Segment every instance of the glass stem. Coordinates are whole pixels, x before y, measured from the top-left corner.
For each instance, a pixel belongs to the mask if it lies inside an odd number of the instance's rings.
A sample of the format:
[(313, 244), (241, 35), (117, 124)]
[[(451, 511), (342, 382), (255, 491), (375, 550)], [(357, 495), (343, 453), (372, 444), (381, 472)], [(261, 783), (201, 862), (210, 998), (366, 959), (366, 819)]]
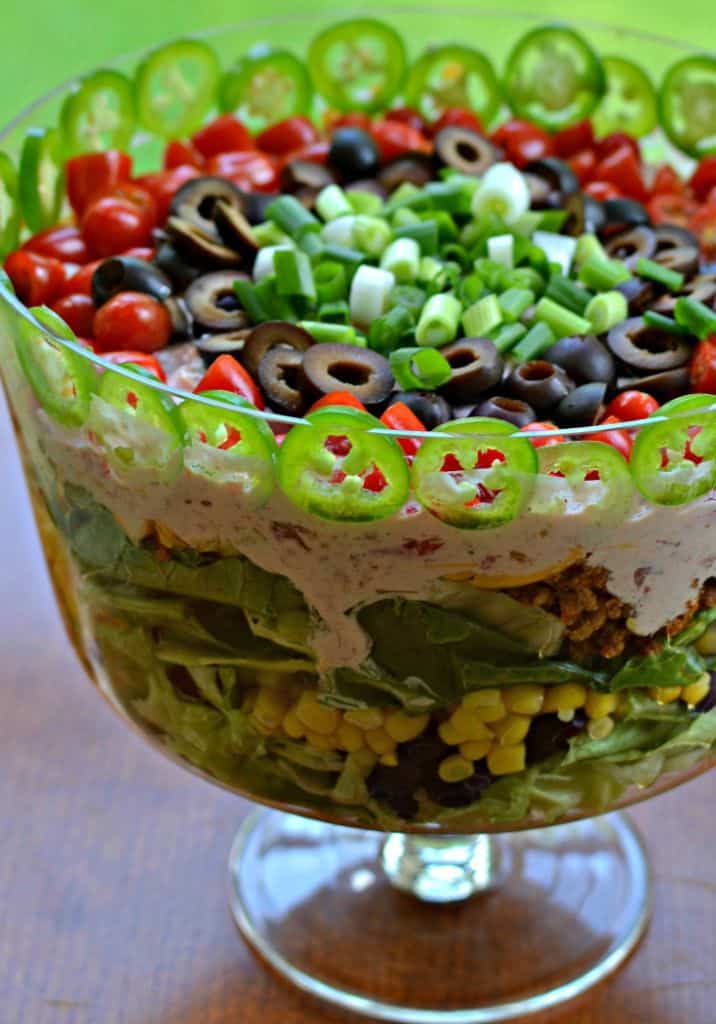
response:
[(450, 903), (464, 900), (474, 895), (492, 890), (497, 886), (501, 872), (501, 853), (498, 841), (487, 835), (444, 837), (416, 836), (393, 832), (384, 842), (381, 853), (381, 864), (386, 876), (393, 886), (416, 897), (423, 902), (438, 903)]

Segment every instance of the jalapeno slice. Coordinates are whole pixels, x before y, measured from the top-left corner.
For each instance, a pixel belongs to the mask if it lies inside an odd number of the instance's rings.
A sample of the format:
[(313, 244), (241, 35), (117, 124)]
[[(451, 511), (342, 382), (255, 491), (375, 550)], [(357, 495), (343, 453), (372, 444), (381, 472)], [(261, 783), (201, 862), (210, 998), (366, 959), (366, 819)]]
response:
[(494, 528), (514, 519), (526, 505), (535, 483), (537, 460), (535, 450), (527, 439), (515, 437), (513, 424), (486, 417), (474, 417), (449, 422), (437, 428), (435, 433), (444, 434), (454, 432), (456, 436), (452, 438), (428, 435), (415, 456), (412, 467), (412, 481), (417, 498), (430, 513), (453, 526), (474, 529)]
[(25, 317), (18, 317), (18, 330), (15, 341), (16, 353), (24, 374), (38, 402), (52, 418), (64, 426), (76, 428), (83, 425), (89, 414), (91, 397), (97, 386), (97, 376), (91, 364), (79, 354), (61, 344), (58, 339), (76, 341), (74, 334), (61, 317), (46, 307), (34, 307), (29, 310), (37, 323), (32, 323)]
[(429, 121), (437, 120), (446, 109), (453, 107), (469, 108), (475, 111), (485, 124), (489, 124), (499, 110), (501, 99), (498, 81), (490, 61), (483, 53), (469, 47), (460, 45), (445, 45), (426, 51), (413, 65), (409, 73), (405, 90), (406, 104), (417, 109)]
[(60, 119), (65, 155), (69, 157), (88, 152), (96, 152), (110, 149), (125, 150), (131, 139), (135, 122), (135, 105), (132, 82), (124, 75), (114, 70), (100, 70), (84, 78), (77, 89), (66, 98), (61, 111)]
[(319, 33), (310, 43), (308, 55), (308, 65), (317, 90), (329, 103), (341, 110), (374, 111), (386, 106), (397, 93), (403, 80), (406, 64), (404, 44), (399, 34), (389, 25), (371, 18), (360, 18), (340, 22)]
[(5, 153), (0, 151), (0, 259), (16, 248), (18, 243), (21, 217), (18, 202), (18, 176), (11, 158)]
[(273, 490), (275, 481), (273, 464), (278, 450), (272, 432), (265, 420), (250, 416), (247, 411), (253, 408), (248, 401), (230, 392), (216, 390), (201, 393), (201, 398), (220, 401), (229, 408), (221, 409), (191, 398), (184, 401), (178, 409), (185, 433), (184, 465), (191, 473), (209, 478), (220, 484), (234, 484), (253, 507), (258, 507), (267, 501)]
[(379, 421), (363, 412), (346, 408), (326, 407), (306, 416), (308, 425), (296, 425), (288, 433), (279, 450), (278, 477), (281, 487), (292, 502), (312, 514), (327, 520), (350, 522), (367, 522), (383, 519), (397, 512), (407, 499), (409, 488), (409, 471), (401, 448), (392, 437), (370, 433), (372, 428), (383, 429)]
[(612, 446), (603, 442), (586, 440), (569, 442), (553, 446), (545, 446), (538, 449), (539, 477), (530, 504), (530, 510), (536, 514), (557, 515), (598, 512), (600, 522), (623, 520), (632, 506), (635, 492), (627, 461)]
[(663, 79), (659, 97), (659, 111), (662, 128), (673, 143), (694, 157), (698, 158), (716, 151), (716, 58), (706, 55), (685, 58), (672, 66)]
[(246, 56), (237, 67), (226, 72), (222, 78), (219, 88), (219, 103), (223, 112), (233, 113), (254, 133), (260, 132), (270, 125), (297, 114), (307, 114), (310, 110), (313, 93), (312, 82), (304, 63), (288, 51), (269, 49)]
[(589, 116), (598, 104), (605, 90), (605, 76), (599, 59), (584, 38), (573, 30), (564, 26), (549, 26), (532, 30), (522, 37), (509, 56), (503, 83), (508, 100), (515, 114), (529, 120), (550, 131), (555, 131)]
[(630, 463), (633, 478), (640, 492), (652, 502), (662, 505), (680, 505), (690, 502), (711, 491), (716, 485), (716, 396), (704, 394), (683, 396), (663, 405), (651, 418), (667, 416), (668, 420), (643, 427), (636, 438)]
[(138, 67), (135, 79), (135, 91), (138, 115), (145, 128), (165, 138), (173, 138), (188, 135), (200, 127), (206, 114), (216, 102), (220, 70), (218, 59), (212, 48), (198, 40), (186, 39), (167, 44), (152, 52)]
[(60, 137), (56, 129), (30, 129), (26, 135), (21, 154), (19, 166), (18, 190), (24, 221), (34, 234), (56, 223), (60, 213), (64, 192), (64, 176)]
[(606, 135), (613, 132), (624, 132), (636, 137), (643, 137), (656, 127), (658, 118), (656, 93), (648, 75), (640, 66), (629, 60), (616, 56), (602, 57), (602, 64), (606, 77), (606, 91), (594, 114), (594, 124), (598, 135)]

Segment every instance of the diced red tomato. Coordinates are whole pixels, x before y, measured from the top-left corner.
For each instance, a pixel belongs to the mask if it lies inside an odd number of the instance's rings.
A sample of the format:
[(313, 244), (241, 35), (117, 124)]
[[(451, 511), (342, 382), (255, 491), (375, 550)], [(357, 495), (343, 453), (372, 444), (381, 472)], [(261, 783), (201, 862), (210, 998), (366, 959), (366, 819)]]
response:
[(407, 124), (420, 134), (427, 135), (428, 131), (426, 123), (420, 113), (413, 108), (409, 107), (399, 107), (388, 111), (383, 115), (384, 120), (393, 121), (400, 123)]
[(239, 119), (232, 114), (223, 114), (202, 128), (192, 136), (192, 143), (196, 150), (206, 159), (210, 158), (219, 154), (254, 149), (254, 143), (249, 132)]
[(504, 150), (508, 160), (512, 161), (517, 167), (523, 167), (531, 161), (555, 154), (553, 138), (546, 132), (529, 122), (519, 119), (512, 119), (499, 126), (492, 134), (491, 138), (493, 142)]
[(406, 153), (420, 153), (430, 155), (433, 150), (433, 143), (409, 124), (398, 121), (392, 121), (384, 119), (372, 124), (369, 131), (378, 148), (382, 161), (389, 161)]
[(155, 249), (150, 246), (139, 246), (137, 247), (133, 247), (120, 254), (121, 256), (139, 259), (149, 262), (153, 260), (155, 255)]
[[(630, 459), (634, 442), (632, 437), (628, 430), (622, 429), (611, 429), (589, 435), (588, 440), (593, 441), (599, 441), (610, 445), (622, 454), (627, 461)], [(618, 424), (622, 421), (614, 415), (610, 415), (605, 417), (602, 421), (602, 425)]]
[(580, 184), (584, 186), (593, 178), (597, 164), (597, 158), (595, 152), (591, 149), (584, 149), (571, 156), (568, 160), (569, 164), (579, 180)]
[(380, 493), (388, 486), (386, 477), (378, 467), (374, 466), (363, 478), (363, 488), (374, 493)]
[(200, 176), (201, 172), (198, 168), (184, 164), (169, 170), (143, 175), (136, 179), (137, 184), (144, 188), (154, 199), (158, 221), (162, 223), (166, 220), (172, 198), (178, 189), (188, 181)]
[(18, 250), (9, 254), (4, 263), (4, 268), (12, 283), (18, 298), (27, 306), (49, 304), (59, 296), (66, 279), (65, 265), (59, 260), (23, 250)]
[(716, 196), (696, 211), (688, 222), (688, 227), (699, 237), (702, 254), (710, 258), (716, 257)]
[(449, 126), (457, 126), (480, 134), (484, 134), (484, 126), (476, 114), (471, 109), (460, 107), (450, 107), (443, 112), (438, 119), (430, 125), (429, 132), (433, 137), (442, 129)]
[(652, 198), (647, 205), (649, 215), (655, 224), (666, 223), (687, 227), (691, 219), (698, 211), (698, 203), (687, 196), (675, 194), (660, 194)]
[(659, 165), (653, 179), (650, 190), (651, 197), (667, 194), (671, 194), (682, 195), (686, 193), (686, 187), (685, 183), (671, 165), (663, 163)]
[(622, 194), (641, 202), (646, 202), (647, 194), (642, 177), (640, 165), (632, 147), (624, 145), (612, 150), (602, 157), (593, 172), (595, 180), (610, 182), (618, 187)]
[(716, 394), (716, 335), (712, 335), (698, 342), (694, 350), (690, 365), (690, 375), (692, 390), (699, 393)]
[(93, 325), (96, 308), (90, 295), (78, 293), (57, 298), (51, 308), (64, 320), (76, 335), (91, 338), (93, 334)]
[(77, 216), (81, 217), (87, 205), (98, 195), (130, 179), (132, 171), (132, 160), (129, 155), (117, 150), (109, 150), (104, 152), (92, 153), (71, 158), (66, 164), (66, 188), (70, 203)]
[(361, 112), (339, 113), (332, 111), (327, 111), (324, 116), (324, 124), (327, 131), (331, 133), (340, 127), (357, 127), (368, 132), (371, 124), (371, 120), (369, 116)]
[(289, 163), (298, 160), (318, 164), (324, 164), (327, 162), (330, 145), (326, 140), (320, 140), (288, 153), (283, 158), (277, 158), (279, 170), (281, 170)]
[(716, 187), (716, 155), (704, 157), (700, 162), (690, 178), (688, 183), (696, 198), (701, 201), (705, 200), (713, 188)]
[(252, 150), (227, 152), (211, 157), (206, 164), (206, 173), (228, 178), (243, 190), (271, 192), (278, 190), (279, 182), (278, 161), (269, 155)]
[(624, 146), (630, 147), (638, 163), (641, 161), (641, 153), (638, 141), (632, 136), (623, 132), (613, 132), (597, 141), (596, 146), (597, 154), (600, 160), (605, 158)]
[(366, 407), (351, 392), (338, 390), (330, 392), (325, 395), (314, 403), (309, 410), (309, 413), (325, 407), (340, 406), (354, 408), (367, 413)]
[(147, 245), (151, 240), (151, 234), (155, 223), (153, 213), (147, 208), (143, 209), (135, 203), (126, 199), (103, 197), (92, 202), (86, 209), (81, 222), (81, 229), (83, 238), (91, 255), (95, 257), (108, 257), (122, 252), (131, 247)]
[(225, 354), (218, 357), (211, 365), (202, 379), (193, 390), (197, 393), (212, 390), (222, 390), (231, 392), (245, 398), (257, 408), (264, 409), (264, 403), (263, 398), (256, 384), (250, 375), (231, 354)]
[(82, 264), (89, 260), (87, 248), (78, 228), (72, 225), (60, 225), (45, 230), (33, 236), (22, 245), (22, 249), (67, 262)]
[(168, 382), (163, 368), (155, 356), (142, 351), (122, 350), (123, 351), (106, 352), (102, 353), (103, 357), (109, 361), (119, 365), (130, 363), (141, 367), (149, 371), (163, 383)]
[(165, 169), (170, 170), (182, 166), (193, 166), (197, 168), (201, 168), (204, 162), (204, 158), (190, 141), (172, 140), (167, 143), (164, 153), (163, 165)]
[(600, 181), (590, 181), (583, 189), (584, 193), (590, 196), (599, 202), (603, 202), (609, 199), (621, 197), (621, 193), (618, 187), (610, 182)]
[(255, 138), (255, 147), (264, 152), (274, 155), (281, 156), (319, 141), (319, 136), (315, 125), (307, 117), (297, 115), (278, 122), (262, 132)]
[(166, 345), (172, 333), (171, 318), (165, 306), (153, 297), (139, 292), (123, 291), (114, 296), (101, 306), (95, 315), (93, 331), (95, 342), (101, 351), (114, 351), (133, 350), (145, 352), (152, 352)]
[(81, 294), (91, 296), (91, 282), (95, 269), (104, 261), (100, 259), (86, 264), (74, 273), (66, 277), (57, 297), (63, 297), (68, 295)]
[(660, 403), (651, 395), (645, 392), (637, 390), (627, 390), (616, 396), (608, 405), (606, 411), (606, 416), (614, 418), (619, 421), (639, 420), (647, 417), (653, 413), (660, 407)]
[(554, 436), (534, 438), (529, 439), (533, 447), (537, 448), (554, 446), (566, 442), (566, 438), (560, 433), (558, 427), (550, 421), (535, 421), (519, 429), (522, 431), (547, 431), (554, 432)]
[[(426, 432), (426, 427), (409, 407), (404, 402), (396, 402), (387, 408), (379, 419), (388, 429), (415, 432), (415, 431)], [(419, 449), (422, 443), (420, 439), (412, 437), (397, 437), (397, 441), (410, 461)]]
[(557, 132), (553, 137), (554, 150), (557, 156), (563, 159), (567, 159), (587, 150), (594, 150), (595, 140), (592, 123), (589, 119), (584, 119)]

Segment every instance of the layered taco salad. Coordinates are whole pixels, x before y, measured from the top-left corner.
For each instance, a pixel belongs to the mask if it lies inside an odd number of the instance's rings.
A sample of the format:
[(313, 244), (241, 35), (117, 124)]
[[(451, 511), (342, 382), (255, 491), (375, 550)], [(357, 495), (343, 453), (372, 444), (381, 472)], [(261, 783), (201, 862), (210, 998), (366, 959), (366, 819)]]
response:
[[(58, 597), (79, 653), (105, 695), (154, 741), (195, 769), (244, 795), (346, 823), (378, 828), (459, 831), (521, 827), (606, 810), (633, 794), (709, 764), (716, 738), (716, 264), (716, 106), (710, 98), (716, 63), (709, 57), (680, 60), (656, 88), (642, 68), (621, 57), (599, 58), (586, 39), (565, 26), (544, 26), (518, 40), (501, 73), (472, 45), (435, 45), (410, 62), (400, 36), (387, 23), (361, 18), (324, 29), (303, 56), (263, 46), (223, 72), (212, 49), (199, 39), (174, 42), (147, 56), (132, 79), (115, 70), (94, 72), (67, 94), (57, 126), (29, 130), (17, 164), (0, 153), (0, 364)], [(132, 147), (149, 136), (163, 140), (162, 167), (134, 168)]]

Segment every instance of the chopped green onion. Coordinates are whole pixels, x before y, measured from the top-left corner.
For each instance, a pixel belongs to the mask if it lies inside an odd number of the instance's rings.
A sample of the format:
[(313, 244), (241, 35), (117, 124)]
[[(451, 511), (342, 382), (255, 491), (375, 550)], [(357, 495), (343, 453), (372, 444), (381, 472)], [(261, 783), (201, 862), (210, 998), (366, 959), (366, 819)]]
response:
[(716, 313), (703, 303), (690, 298), (682, 297), (676, 300), (674, 311), (676, 322), (698, 338), (703, 339), (709, 335), (716, 333)]
[(547, 324), (542, 322), (534, 324), (531, 328), (513, 349), (511, 354), (520, 362), (528, 362), (542, 355), (555, 341), (555, 337)]
[(374, 216), (383, 213), (383, 201), (380, 196), (375, 193), (358, 189), (354, 189), (346, 192), (347, 199), (354, 213)]
[(430, 219), (396, 228), (394, 233), (396, 238), (411, 238), (418, 242), (422, 255), (435, 255), (438, 250), (438, 241), (439, 235), (437, 221)]
[(535, 301), (535, 296), (533, 292), (527, 289), (511, 288), (503, 292), (498, 298), (499, 307), (502, 313), (503, 320), (508, 323), (513, 323), (519, 320), (529, 307), (533, 305)]
[(374, 257), (380, 256), (390, 242), (393, 235), (391, 228), (383, 218), (364, 215), (357, 215), (355, 219), (353, 244), (369, 256)]
[(393, 274), (398, 282), (403, 283), (414, 281), (418, 277), (420, 261), (420, 251), (418, 243), (414, 238), (402, 237), (392, 242), (384, 251), (381, 257), (380, 266)]
[(475, 217), (480, 217), (486, 213), (495, 213), (508, 224), (515, 222), (530, 208), (530, 193), (524, 176), (510, 163), (494, 163), (486, 172), (479, 187), (472, 198), (472, 211)]
[(320, 321), (344, 324), (350, 323), (350, 312), (348, 304), (345, 299), (338, 299), (322, 303), (319, 307), (317, 315)]
[(680, 337), (688, 337), (691, 332), (678, 324), (675, 320), (652, 310), (646, 310), (643, 315), (643, 319), (645, 323), (651, 326)]
[(475, 260), (474, 265), (475, 272), (479, 275), (486, 287), (491, 291), (499, 291), (504, 290), (504, 283), (506, 279), (512, 272), (507, 270), (504, 266), (488, 258), (482, 258)]
[(530, 242), (529, 246), (526, 252), (525, 257), (530, 267), (539, 273), (545, 278), (549, 277), (551, 273), (550, 262), (544, 251), (537, 245)]
[(568, 276), (575, 255), (577, 242), (575, 238), (548, 231), (536, 230), (532, 237), (532, 242), (543, 251), (550, 263), (557, 263), (562, 273)]
[(435, 295), (428, 299), (422, 311), (416, 327), (416, 341), (419, 346), (427, 346), (440, 347), (455, 339), (459, 324), (462, 311), (462, 305), (454, 295), (447, 293)]
[(316, 297), (316, 291), (311, 264), (309, 258), (304, 252), (293, 249), (280, 249), (274, 253), (274, 264), (277, 281), (277, 290), (280, 295), (303, 298), (312, 303)]
[(431, 205), (430, 197), (422, 190), (410, 182), (407, 181), (400, 184), (391, 194), (385, 207), (387, 213), (391, 213), (403, 206), (409, 206), (414, 209), (429, 209)]
[(594, 291), (608, 291), (613, 289), (619, 284), (623, 283), (631, 278), (631, 273), (622, 261), (607, 259), (598, 259), (590, 256), (580, 267), (578, 277), (583, 284)]
[(397, 348), (403, 338), (412, 332), (414, 320), (410, 312), (403, 307), (397, 306), (372, 322), (368, 335), (368, 346), (373, 349), (384, 354), (388, 354)]
[(364, 262), (365, 258), (364, 254), (357, 250), (345, 246), (328, 244), (323, 249), (322, 260), (337, 262), (344, 266), (347, 276), (351, 277)]
[(567, 220), (568, 215), (567, 211), (561, 209), (551, 210), (552, 209), (539, 211), (540, 215), (539, 222), (537, 226), (540, 230), (551, 233), (559, 233)]
[(323, 227), (321, 232), (321, 236), (324, 242), (329, 245), (354, 246), (354, 231), (357, 218), (357, 215), (351, 214), (340, 216), (326, 223)]
[(591, 322), (593, 333), (600, 334), (605, 333), (628, 317), (628, 304), (624, 295), (617, 291), (608, 291), (596, 295), (589, 303), (585, 311), (585, 317)]
[(548, 298), (544, 297), (538, 301), (535, 311), (535, 320), (546, 324), (557, 338), (570, 335), (583, 335), (591, 332), (592, 328), (590, 321), (574, 313), (570, 310)]
[(357, 271), (352, 281), (349, 301), (352, 320), (357, 324), (368, 327), (371, 323), (385, 312), (389, 294), (396, 282), (393, 274), (383, 269), (363, 264)]
[(252, 324), (258, 324), (270, 319), (270, 315), (259, 298), (256, 294), (256, 285), (252, 284), (249, 280), (242, 278), (237, 278), (234, 282), (233, 287), (241, 305), (247, 314)]
[(268, 315), (268, 319), (295, 321), (297, 316), (289, 298), (279, 293), (277, 285), (277, 279), (275, 275), (271, 275), (264, 278), (255, 285), (255, 295)]
[(463, 277), (459, 283), (457, 291), (458, 296), (465, 306), (470, 305), (474, 303), (485, 295), (485, 287), (481, 277), (476, 272)]
[(489, 259), (511, 270), (514, 265), (514, 237), (510, 234), (503, 234), (489, 238), (487, 242), (487, 255)]
[(591, 293), (560, 274), (552, 277), (544, 294), (549, 298), (580, 316), (584, 314), (586, 309), (593, 297)]
[(531, 267), (519, 267), (503, 276), (502, 284), (505, 289), (513, 287), (520, 288), (526, 288), (533, 292), (538, 298), (544, 293), (545, 287), (545, 281), (541, 274)]
[(542, 218), (541, 211), (536, 211), (528, 210), (510, 225), (512, 231), (521, 237), (528, 238), (539, 228)]
[(325, 245), (319, 233), (307, 231), (298, 239), (298, 247), (309, 256), (314, 260), (323, 253)]
[(472, 190), (461, 181), (456, 181), (454, 179), (448, 182), (430, 182), (424, 187), (423, 191), (430, 199), (432, 207), (438, 211), (444, 211), (451, 214), (469, 215), (471, 211)]
[(285, 245), (278, 245), (268, 246), (259, 250), (254, 263), (253, 272), (253, 278), (256, 283), (265, 277), (275, 273), (275, 265), (274, 258), (276, 253), (280, 251), (294, 251), (295, 248), (292, 243)]
[(347, 284), (345, 268), (342, 264), (331, 260), (326, 260), (318, 264), (314, 270), (314, 280), (318, 302), (326, 302), (342, 298), (347, 294)]
[(407, 310), (410, 314), (415, 324), (426, 301), (427, 296), (424, 290), (414, 285), (396, 285), (389, 295), (389, 306), (392, 308), (401, 307)]
[(462, 318), (462, 322), (466, 335), (474, 337), (483, 337), (500, 325), (503, 321), (503, 315), (496, 295), (490, 294), (476, 302), (465, 311)]
[(335, 323), (303, 320), (298, 322), (298, 325), (309, 333), (317, 343), (333, 343), (353, 345), (365, 347), (366, 343), (352, 326)]
[(390, 366), (396, 381), (402, 390), (418, 389), (427, 390), (435, 389), (448, 381), (452, 374), (452, 368), (443, 355), (438, 351), (432, 348), (403, 348), (391, 352), (389, 356)]
[(390, 220), (393, 227), (395, 229), (413, 224), (421, 223), (422, 219), (419, 214), (407, 207), (401, 207), (391, 215)]
[(437, 226), (438, 232), (438, 245), (459, 240), (459, 230), (452, 216), (447, 211), (437, 210), (435, 211), (430, 211), (422, 216), (423, 221), (434, 220)]
[(418, 279), (422, 282), (426, 283), (440, 278), (444, 270), (444, 264), (439, 260), (430, 256), (426, 256), (421, 259), (418, 274)]
[(595, 234), (585, 233), (578, 238), (575, 254), (575, 263), (580, 266), (589, 260), (606, 261), (610, 257)]
[(452, 260), (459, 264), (462, 272), (468, 269), (472, 263), (472, 259), (465, 247), (456, 242), (449, 242), (441, 247), (441, 257), (445, 260)]
[(503, 353), (507, 352), (515, 346), (527, 333), (527, 329), (522, 323), (509, 323), (501, 326), (490, 332), (489, 337), (493, 342), (498, 352)]
[(355, 212), (344, 190), (338, 184), (330, 184), (321, 190), (315, 201), (315, 207), (321, 218), (325, 221), (331, 221), (343, 216), (350, 215)]
[(270, 246), (286, 244), (294, 245), (291, 238), (277, 227), (277, 225), (270, 221), (266, 221), (253, 227), (252, 231), (256, 242), (259, 248)]
[(683, 286), (685, 279), (684, 274), (680, 273), (649, 259), (641, 258), (637, 260), (635, 268), (637, 275), (655, 282), (662, 285), (670, 291), (675, 292), (679, 291)]
[(291, 237), (298, 239), (306, 232), (320, 231), (320, 222), (303, 205), (298, 199), (291, 195), (283, 194), (269, 204), (265, 211), (267, 218)]

